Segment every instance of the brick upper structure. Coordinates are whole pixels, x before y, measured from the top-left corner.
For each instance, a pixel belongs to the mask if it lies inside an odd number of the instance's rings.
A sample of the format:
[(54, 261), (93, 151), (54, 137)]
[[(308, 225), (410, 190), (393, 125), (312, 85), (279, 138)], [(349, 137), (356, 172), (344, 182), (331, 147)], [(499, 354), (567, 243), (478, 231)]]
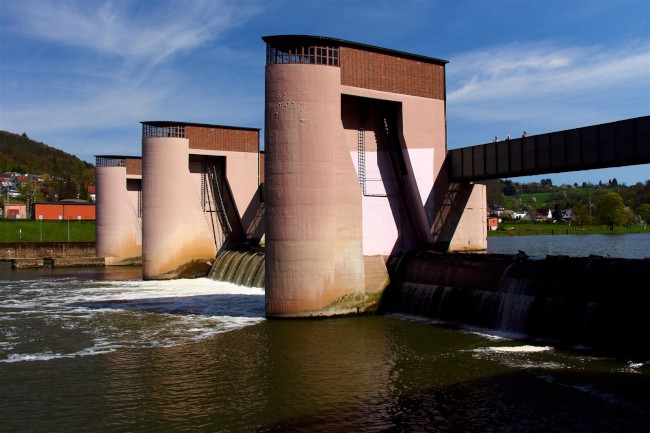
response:
[(429, 63), (418, 60), (396, 57), (391, 54), (379, 53), (351, 47), (340, 47), (341, 67), (341, 84), (350, 86), (441, 100), (445, 100), (445, 71), (444, 64)]
[(267, 63), (297, 63), (336, 66), (341, 68), (341, 84), (348, 86), (440, 100), (445, 100), (445, 65), (448, 61), (389, 49), (332, 38), (299, 35), (293, 36), (282, 35), (263, 38), (270, 50), (267, 54)]
[(96, 167), (109, 167), (114, 166), (126, 168), (126, 174), (130, 176), (142, 176), (142, 158), (137, 156), (113, 155), (96, 155)]
[(133, 157), (125, 157), (126, 175), (142, 175), (142, 159)]
[(259, 129), (248, 129), (217, 127), (193, 126), (187, 125), (186, 128), (186, 137), (190, 142), (190, 149), (213, 150), (224, 150), (240, 152), (258, 152), (259, 146)]
[(148, 137), (170, 137), (187, 138), (189, 141), (189, 148), (199, 150), (211, 150), (241, 152), (258, 153), (259, 149), (259, 135), (260, 129), (207, 124), (194, 123), (171, 121), (148, 121), (142, 122), (143, 128), (143, 138)]

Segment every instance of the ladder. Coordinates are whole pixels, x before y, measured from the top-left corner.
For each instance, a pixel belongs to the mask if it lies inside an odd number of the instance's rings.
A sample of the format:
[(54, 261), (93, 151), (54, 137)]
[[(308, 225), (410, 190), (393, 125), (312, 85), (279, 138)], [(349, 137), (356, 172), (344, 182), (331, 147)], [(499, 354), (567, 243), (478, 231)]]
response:
[(365, 149), (365, 131), (363, 127), (358, 130), (358, 174), (360, 186), (361, 186), (363, 195), (367, 194), (366, 193), (366, 172)]
[(223, 196), (219, 184), (219, 180), (215, 166), (208, 166), (208, 175), (212, 192), (212, 198), (215, 205), (215, 209), (221, 228), (224, 241), (232, 232), (232, 227), (228, 218), (223, 200)]

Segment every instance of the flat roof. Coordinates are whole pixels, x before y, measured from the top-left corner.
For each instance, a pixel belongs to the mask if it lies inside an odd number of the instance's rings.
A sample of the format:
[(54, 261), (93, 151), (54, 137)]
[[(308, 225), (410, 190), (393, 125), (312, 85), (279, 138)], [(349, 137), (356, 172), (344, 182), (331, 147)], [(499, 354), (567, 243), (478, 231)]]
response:
[(146, 125), (144, 124), (158, 127), (175, 126), (193, 126), (211, 128), (227, 129), (236, 130), (242, 130), (255, 131), (259, 132), (262, 128), (243, 127), (223, 125), (210, 124), (196, 123), (192, 122), (170, 121), (142, 121), (141, 124)]
[(120, 159), (142, 159), (142, 156), (119, 155), (118, 155), (93, 155), (97, 158), (101, 158)]
[(261, 38), (266, 42), (273, 45), (277, 44), (281, 45), (285, 44), (290, 45), (298, 42), (309, 45), (335, 45), (361, 49), (366, 51), (370, 51), (413, 60), (416, 60), (428, 63), (443, 64), (449, 63), (449, 61), (441, 59), (395, 50), (354, 42), (335, 38), (309, 35), (277, 35), (273, 36), (265, 36)]
[(77, 199), (65, 199), (54, 202), (36, 202), (33, 204), (50, 205), (95, 205), (96, 203), (90, 201)]

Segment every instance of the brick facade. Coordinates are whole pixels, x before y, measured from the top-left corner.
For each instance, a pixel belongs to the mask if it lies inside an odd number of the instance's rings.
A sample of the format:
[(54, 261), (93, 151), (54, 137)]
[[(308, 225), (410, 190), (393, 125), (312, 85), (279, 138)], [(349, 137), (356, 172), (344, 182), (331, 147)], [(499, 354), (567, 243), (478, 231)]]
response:
[(125, 157), (126, 175), (142, 175), (142, 162), (141, 158), (133, 158)]
[(441, 100), (445, 100), (445, 69), (444, 64), (438, 64), (400, 57), (393, 55), (359, 49), (354, 47), (340, 46), (341, 84), (355, 87)]
[(259, 131), (243, 129), (195, 126), (187, 125), (185, 134), (189, 141), (191, 149), (232, 151), (257, 153), (259, 149)]

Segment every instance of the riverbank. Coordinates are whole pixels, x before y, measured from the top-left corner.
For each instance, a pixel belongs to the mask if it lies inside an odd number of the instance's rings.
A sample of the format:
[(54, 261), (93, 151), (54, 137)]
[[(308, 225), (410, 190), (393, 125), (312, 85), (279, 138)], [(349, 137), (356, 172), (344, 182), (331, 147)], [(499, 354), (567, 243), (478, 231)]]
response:
[(546, 223), (538, 224), (533, 224), (509, 222), (500, 224), (497, 230), (488, 230), (488, 237), (511, 236), (553, 235), (603, 234), (621, 234), (644, 233), (650, 233), (650, 228), (642, 225), (622, 226), (615, 226), (613, 231), (610, 231), (608, 227), (604, 225), (586, 225), (582, 226), (565, 224), (550, 224)]
[(10, 261), (12, 269), (40, 268), (48, 265), (54, 267), (102, 266), (105, 266), (105, 258), (96, 257), (96, 248), (94, 242), (0, 242), (0, 261)]

